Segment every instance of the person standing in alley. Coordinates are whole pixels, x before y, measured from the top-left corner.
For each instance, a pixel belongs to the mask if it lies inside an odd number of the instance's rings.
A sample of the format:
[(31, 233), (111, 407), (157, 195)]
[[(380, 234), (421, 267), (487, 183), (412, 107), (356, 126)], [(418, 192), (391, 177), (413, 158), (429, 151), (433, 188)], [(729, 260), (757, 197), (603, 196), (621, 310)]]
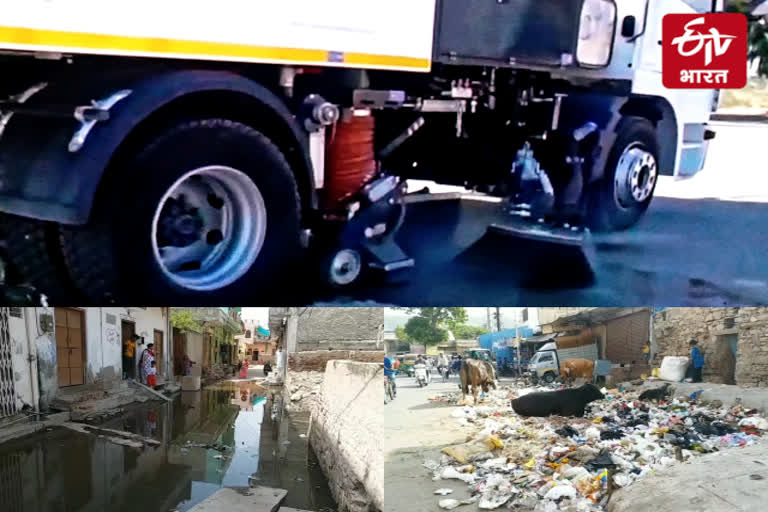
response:
[(142, 353), (139, 361), (140, 381), (143, 384), (147, 385), (147, 378), (149, 374), (149, 370), (151, 369), (151, 364), (155, 359), (153, 350), (154, 344), (150, 342)]
[(147, 386), (154, 388), (157, 384), (156, 376), (157, 372), (156, 365), (156, 361), (153, 359), (151, 362), (150, 367), (148, 371), (147, 378)]
[(702, 374), (704, 363), (704, 353), (697, 347), (698, 342), (694, 339), (689, 341), (689, 346), (692, 346), (691, 353), (690, 377), (692, 382), (702, 382)]

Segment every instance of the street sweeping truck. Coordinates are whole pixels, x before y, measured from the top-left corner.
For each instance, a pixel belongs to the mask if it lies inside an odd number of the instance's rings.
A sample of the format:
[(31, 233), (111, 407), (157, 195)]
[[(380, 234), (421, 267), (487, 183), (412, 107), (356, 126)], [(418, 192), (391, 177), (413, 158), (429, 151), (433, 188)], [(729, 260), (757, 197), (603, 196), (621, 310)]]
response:
[(0, 210), (3, 214), (4, 259), (9, 275), (46, 293), (98, 303), (120, 300), (229, 300), (285, 285), (285, 269), (310, 254), (332, 286), (354, 284), (367, 268), (390, 273), (416, 264), (395, 240), (409, 204), (430, 199), (428, 194), (408, 193), (407, 179), (426, 179), (463, 186), (495, 200), (504, 219), (493, 227), (508, 234), (566, 244), (581, 241), (591, 229), (614, 230), (631, 227), (649, 207), (659, 175), (690, 176), (701, 170), (713, 132), (706, 127), (715, 96), (712, 90), (666, 90), (661, 81), (661, 22), (664, 14), (716, 11), (723, 2), (672, 0), (289, 0), (266, 2), (237, 0), (0, 0)]

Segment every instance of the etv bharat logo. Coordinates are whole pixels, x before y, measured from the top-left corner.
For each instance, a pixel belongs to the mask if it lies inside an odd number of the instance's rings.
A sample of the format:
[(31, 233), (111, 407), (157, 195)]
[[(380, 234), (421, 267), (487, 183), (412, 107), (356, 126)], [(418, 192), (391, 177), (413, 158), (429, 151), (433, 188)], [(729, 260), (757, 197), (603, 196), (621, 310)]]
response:
[(664, 85), (669, 88), (740, 88), (746, 84), (746, 18), (739, 14), (716, 13), (712, 14), (665, 15), (663, 22), (663, 46), (662, 53), (663, 61), (662, 72)]

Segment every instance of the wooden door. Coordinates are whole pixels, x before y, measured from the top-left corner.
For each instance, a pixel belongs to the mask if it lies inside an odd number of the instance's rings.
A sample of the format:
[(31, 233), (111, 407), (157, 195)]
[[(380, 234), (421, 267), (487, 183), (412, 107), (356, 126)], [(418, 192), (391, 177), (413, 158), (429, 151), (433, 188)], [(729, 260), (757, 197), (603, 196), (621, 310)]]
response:
[(184, 375), (183, 357), (186, 352), (185, 345), (185, 334), (175, 329), (173, 331), (173, 347), (174, 375)]
[(55, 308), (56, 337), (57, 345), (58, 385), (64, 387), (84, 384), (85, 347), (83, 313), (79, 310), (68, 308)]
[(164, 358), (164, 336), (162, 331), (158, 330), (154, 330), (154, 348), (157, 372), (157, 376), (160, 377), (164, 372), (163, 360)]

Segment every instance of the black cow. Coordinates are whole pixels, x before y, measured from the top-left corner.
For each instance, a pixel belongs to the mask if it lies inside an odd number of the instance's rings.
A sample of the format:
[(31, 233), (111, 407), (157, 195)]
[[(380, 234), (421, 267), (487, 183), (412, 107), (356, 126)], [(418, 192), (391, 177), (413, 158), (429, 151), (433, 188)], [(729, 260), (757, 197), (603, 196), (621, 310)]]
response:
[(590, 383), (587, 383), (578, 388), (566, 389), (558, 391), (529, 393), (512, 401), (512, 406), (515, 412), (522, 416), (529, 416), (544, 417), (552, 415), (583, 417), (586, 405), (591, 402), (605, 398), (598, 388)]

